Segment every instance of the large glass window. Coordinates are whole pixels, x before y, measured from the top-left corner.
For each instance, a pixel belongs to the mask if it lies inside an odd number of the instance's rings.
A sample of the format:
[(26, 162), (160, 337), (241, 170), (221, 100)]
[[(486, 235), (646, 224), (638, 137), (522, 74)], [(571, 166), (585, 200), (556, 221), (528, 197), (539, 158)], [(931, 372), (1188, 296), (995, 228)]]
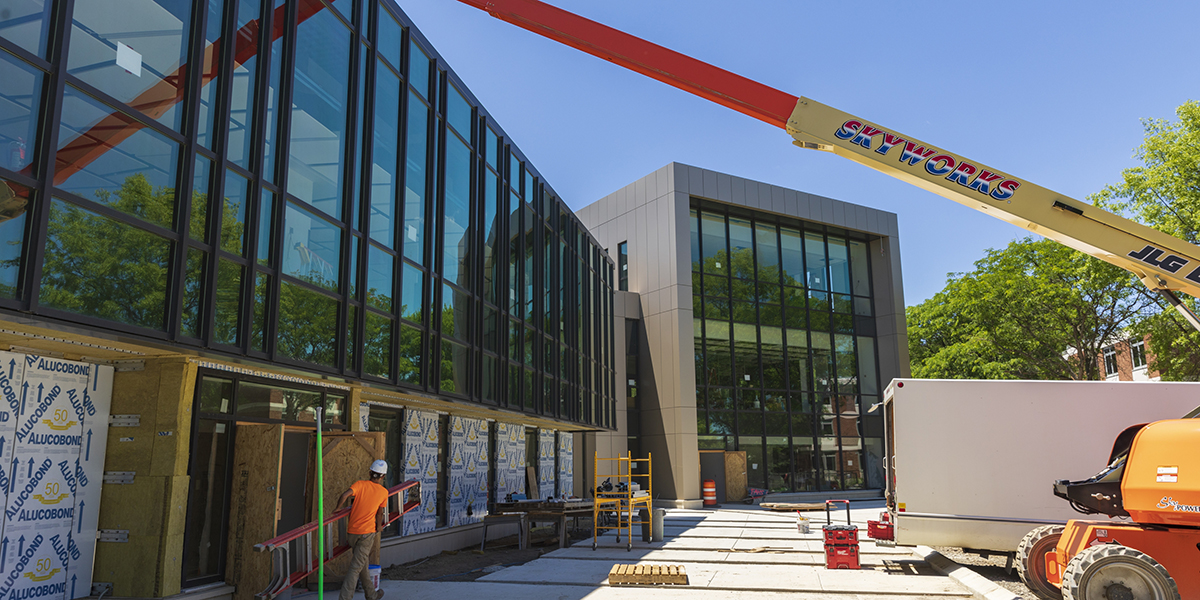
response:
[[(32, 163), (33, 155), (37, 145), (37, 130), (42, 82), (42, 73), (5, 52), (0, 52), (0, 99), (0, 133), (0, 166), (19, 173)], [(33, 164), (27, 175), (37, 176), (37, 165)]]
[(628, 242), (620, 242), (618, 245), (618, 258), (619, 288), (620, 291), (628, 291)]
[(288, 203), (284, 222), (284, 254), (283, 269), (285, 273), (332, 291), (336, 291), (339, 283), (339, 253), (341, 245), (341, 229), (309, 211), (293, 203)]
[(244, 168), (250, 168), (252, 128), (251, 121), (257, 97), (258, 50), (259, 36), (258, 20), (261, 16), (265, 0), (245, 0), (238, 2), (233, 40), (233, 51), (236, 57), (232, 77), (227, 139), (227, 158)]
[(33, 198), (33, 189), (0, 178), (0, 297), (15, 298), (19, 295), (20, 276), (26, 215)]
[(221, 249), (239, 255), (245, 254), (246, 244), (246, 234), (245, 230), (249, 200), (249, 190), (250, 182), (232, 169), (226, 171), (222, 218)]
[(392, 312), (393, 278), (395, 259), (390, 253), (370, 244), (368, 260), (367, 281), (367, 303), (386, 312)]
[(401, 305), (398, 312), (400, 316), (408, 320), (419, 323), (422, 321), (422, 314), (426, 311), (423, 300), (424, 282), (424, 276), (423, 272), (409, 264), (405, 263), (403, 269), (401, 296)]
[(396, 69), (401, 69), (401, 44), (402, 28), (388, 10), (387, 11), (381, 2), (377, 7), (378, 50), (381, 56), (387, 60)]
[[(264, 179), (274, 182), (276, 178), (276, 162), (278, 153), (277, 142), (278, 138), (277, 123), (280, 106), (281, 78), (281, 64), (284, 58), (282, 53), (283, 43), (283, 36), (273, 39), (270, 48), (270, 67), (268, 85), (266, 91), (264, 119), (263, 169)], [(283, 11), (275, 11), (281, 16)]]
[(430, 81), (431, 77), (430, 60), (427, 54), (414, 42), (410, 44), (409, 63), (409, 79), (410, 83), (423, 98), (430, 99)]
[(68, 86), (64, 95), (55, 173), (60, 189), (109, 206), (165, 228), (171, 228), (174, 222), (175, 192), (179, 145), (162, 135), (144, 127), (133, 119), (98, 102)]
[(55, 198), (51, 207), (39, 301), (45, 306), (149, 329), (161, 330), (165, 328), (165, 312), (170, 244), (168, 240), (125, 223), (111, 219)]
[[(856, 334), (853, 316), (859, 300), (871, 303), (865, 240), (825, 232), (821, 226), (778, 222), (774, 216), (725, 215), (722, 210), (693, 210), (691, 217), (696, 366), (698, 431), (707, 447), (746, 450), (751, 484), (781, 492), (870, 487), (871, 464), (864, 464), (863, 447), (880, 439), (861, 437), (858, 406), (879, 393), (872, 335)], [(808, 397), (813, 388), (825, 393), (819, 406)]]
[(410, 93), (407, 107), (406, 168), (405, 182), (404, 239), (403, 249), (405, 257), (419, 264), (424, 262), (424, 238), (425, 204), (427, 180), (428, 132), (429, 109), (415, 93)]
[(203, 316), (202, 311), (202, 303), (206, 287), (204, 275), (207, 258), (207, 253), (189, 247), (187, 255), (183, 295), (181, 321), (181, 333), (186, 336), (199, 339), (202, 335)]
[(465, 140), (471, 140), (472, 134), (472, 107), (458, 89), (451, 84), (447, 98), (447, 122)]
[(73, 7), (70, 47), (67, 66), (68, 72), (105, 93), (173, 129), (179, 129), (182, 111), (179, 106), (184, 94), (183, 82), (187, 81), (187, 52), (192, 4), (191, 0), (126, 0), (117, 5), (107, 2), (79, 2)]
[(213, 337), (215, 342), (228, 345), (235, 345), (239, 343), (240, 337), (240, 312), (242, 288), (244, 269), (241, 265), (222, 258), (218, 262), (218, 279), (215, 297), (215, 324)]
[(446, 147), (445, 202), (445, 217), (442, 223), (444, 233), (443, 244), (443, 278), (465, 288), (470, 286), (470, 271), (469, 267), (470, 249), (468, 232), (470, 225), (470, 191), (472, 156), (470, 148), (455, 136), (449, 133)]
[(14, 2), (6, 2), (0, 12), (0, 36), (14, 43), (31, 53), (41, 56), (45, 54), (52, 2), (44, 0), (23, 0)]
[(363, 369), (366, 374), (386, 379), (391, 378), (392, 331), (394, 324), (392, 320), (384, 316), (367, 310), (366, 317), (366, 338), (364, 342), (364, 362)]
[(279, 320), (277, 340), (277, 351), (283, 356), (320, 365), (331, 366), (336, 365), (337, 323), (338, 304), (335, 299), (284, 280), (280, 288)]
[(344, 24), (331, 12), (322, 10), (298, 24), (289, 151), (289, 170), (287, 191), (331, 216), (342, 219), (342, 184), (345, 168), (347, 112), (350, 66), (350, 35)]
[(373, 139), (369, 225), (371, 237), (389, 248), (394, 248), (394, 239), (396, 224), (397, 142), (399, 138), (400, 82), (399, 77), (381, 61), (376, 66), (376, 78)]
[(207, 0), (203, 46), (205, 55), (211, 57), (208, 68), (201, 74), (199, 104), (197, 111), (197, 143), (212, 150), (215, 142), (215, 121), (214, 116), (217, 106), (217, 94), (219, 90), (220, 45), (222, 36), (223, 0)]

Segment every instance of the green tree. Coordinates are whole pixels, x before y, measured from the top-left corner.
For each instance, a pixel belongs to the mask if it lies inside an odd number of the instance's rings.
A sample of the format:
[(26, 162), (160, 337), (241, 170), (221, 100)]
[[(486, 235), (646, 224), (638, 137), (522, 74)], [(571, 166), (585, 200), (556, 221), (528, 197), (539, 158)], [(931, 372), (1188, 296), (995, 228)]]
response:
[[(1094, 203), (1107, 209), (1126, 214), (1147, 225), (1193, 244), (1200, 242), (1200, 116), (1200, 102), (1188, 101), (1176, 109), (1178, 120), (1144, 119), (1145, 139), (1133, 155), (1144, 165), (1124, 170), (1121, 182), (1109, 186), (1088, 199)], [(1149, 367), (1160, 372), (1163, 380), (1192, 381), (1200, 379), (1200, 334), (1148, 289), (1143, 294), (1158, 304), (1160, 310), (1137, 324), (1133, 331), (1138, 335), (1149, 334)], [(1183, 300), (1195, 312), (1197, 308), (1196, 298), (1187, 298)]]
[(1002, 250), (990, 250), (971, 273), (952, 274), (942, 292), (907, 311), (910, 358), (914, 378), (1035, 379), (1102, 379), (1097, 360), (1104, 346), (1121, 336), (1154, 306), (1138, 288), (1140, 284), (1127, 272), (1050, 240), (1029, 238), (1014, 241)]

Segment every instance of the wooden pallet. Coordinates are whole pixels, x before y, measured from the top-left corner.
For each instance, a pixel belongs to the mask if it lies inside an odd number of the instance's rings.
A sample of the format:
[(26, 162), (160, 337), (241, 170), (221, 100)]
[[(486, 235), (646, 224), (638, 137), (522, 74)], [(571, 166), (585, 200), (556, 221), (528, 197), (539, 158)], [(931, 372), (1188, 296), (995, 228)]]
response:
[(608, 576), (609, 585), (688, 585), (688, 579), (683, 566), (679, 565), (644, 565), (614, 564)]

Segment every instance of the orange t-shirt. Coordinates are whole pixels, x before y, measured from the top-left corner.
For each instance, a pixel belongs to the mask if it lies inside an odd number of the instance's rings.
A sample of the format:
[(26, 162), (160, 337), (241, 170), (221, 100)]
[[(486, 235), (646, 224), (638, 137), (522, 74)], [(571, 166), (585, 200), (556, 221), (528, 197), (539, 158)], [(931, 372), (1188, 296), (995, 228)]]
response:
[(351, 485), (350, 489), (353, 493), (354, 499), (349, 518), (348, 533), (358, 535), (376, 533), (376, 515), (379, 508), (385, 505), (388, 495), (386, 489), (381, 485), (365, 480), (360, 480)]

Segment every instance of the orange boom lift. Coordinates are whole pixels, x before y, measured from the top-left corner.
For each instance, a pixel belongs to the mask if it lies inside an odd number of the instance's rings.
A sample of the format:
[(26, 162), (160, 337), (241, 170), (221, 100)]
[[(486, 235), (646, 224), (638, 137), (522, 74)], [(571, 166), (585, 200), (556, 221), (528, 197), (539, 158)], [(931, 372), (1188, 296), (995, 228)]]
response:
[[(1131, 271), (1149, 288), (1159, 293), (1198, 330), (1200, 321), (1176, 296), (1177, 290), (1200, 298), (1200, 248), (1171, 236), (858, 117), (803, 97), (797, 97), (536, 0), (459, 0), (500, 19), (786, 130), (800, 148), (829, 151)], [(1129, 517), (1131, 521), (1070, 521), (1065, 525), (1037, 528), (1021, 543), (1019, 567), (1023, 578), (1040, 597), (1080, 600), (1200, 599), (1200, 418), (1199, 408), (1186, 418), (1133, 426), (1117, 437), (1108, 466), (1093, 478), (1076, 482), (1056, 481), (1053, 491), (1082, 513)]]

